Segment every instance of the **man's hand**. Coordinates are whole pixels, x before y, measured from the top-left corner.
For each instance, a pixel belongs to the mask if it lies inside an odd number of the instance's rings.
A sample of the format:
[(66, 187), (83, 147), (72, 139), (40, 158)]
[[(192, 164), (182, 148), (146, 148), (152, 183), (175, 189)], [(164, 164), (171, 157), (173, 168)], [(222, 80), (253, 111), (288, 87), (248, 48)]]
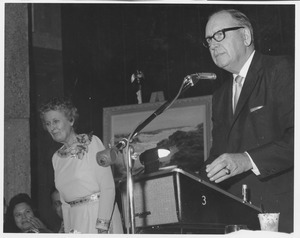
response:
[(207, 165), (206, 168), (207, 175), (211, 182), (212, 181), (213, 181), (217, 183), (221, 182), (229, 178), (247, 171), (253, 168), (250, 160), (246, 153), (239, 153), (229, 154), (225, 153), (220, 156), (213, 161), (212, 163)]

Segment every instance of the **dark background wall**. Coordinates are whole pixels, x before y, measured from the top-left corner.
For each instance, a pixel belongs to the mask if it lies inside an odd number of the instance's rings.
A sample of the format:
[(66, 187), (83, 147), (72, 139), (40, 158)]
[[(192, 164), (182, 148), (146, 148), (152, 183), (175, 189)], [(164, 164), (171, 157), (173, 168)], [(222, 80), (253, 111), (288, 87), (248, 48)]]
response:
[(228, 78), (229, 74), (218, 68), (213, 64), (207, 49), (202, 46), (201, 41), (204, 34), (205, 24), (208, 14), (220, 7), (236, 8), (246, 13), (252, 21), (254, 26), (257, 49), (266, 54), (285, 54), (294, 55), (295, 25), (295, 9), (293, 5), (217, 5), (183, 4), (42, 4), (33, 4), (35, 11), (30, 11), (33, 29), (29, 29), (32, 38), (30, 42), (31, 130), (32, 197), (36, 202), (42, 215), (52, 227), (57, 225), (53, 220), (54, 216), (50, 209), (49, 191), (53, 185), (53, 171), (51, 161), (52, 154), (60, 145), (53, 142), (42, 128), (37, 111), (40, 105), (52, 96), (70, 96), (80, 111), (80, 125), (78, 129), (79, 133), (93, 131), (96, 136), (102, 137), (102, 108), (136, 103), (134, 88), (130, 81), (131, 75), (138, 69), (144, 73), (143, 88), (144, 102), (148, 102), (152, 92), (163, 91), (166, 99), (174, 97), (186, 75), (197, 72), (213, 72), (217, 74), (218, 79), (213, 82), (202, 81), (185, 93), (181, 98), (209, 95)]
[[(207, 49), (203, 47), (201, 41), (204, 35), (205, 25), (208, 14), (222, 6), (181, 4), (172, 5), (168, 4), (120, 4), (106, 5), (102, 4), (92, 5), (73, 5), (67, 4), (62, 6), (62, 35), (65, 94), (72, 97), (83, 115), (79, 129), (86, 132), (92, 130), (101, 137), (102, 131), (102, 108), (113, 106), (136, 103), (134, 88), (130, 81), (131, 75), (138, 69), (144, 73), (145, 77), (143, 88), (144, 102), (149, 102), (151, 92), (163, 91), (166, 99), (172, 98), (177, 92), (185, 75), (197, 72), (215, 72), (219, 79), (213, 83), (202, 81), (195, 87), (185, 93), (182, 97), (210, 95), (229, 75), (214, 65)], [(246, 13), (253, 22), (256, 32), (257, 48), (266, 54), (294, 54), (294, 9), (288, 6), (245, 6), (225, 6), (237, 8)]]

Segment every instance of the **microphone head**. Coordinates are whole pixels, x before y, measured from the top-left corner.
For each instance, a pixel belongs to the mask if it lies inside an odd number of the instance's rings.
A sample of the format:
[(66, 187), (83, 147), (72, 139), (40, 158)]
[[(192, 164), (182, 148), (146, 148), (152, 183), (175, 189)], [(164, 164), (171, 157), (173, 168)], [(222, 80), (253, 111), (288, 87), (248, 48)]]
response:
[(196, 78), (198, 80), (202, 79), (215, 80), (217, 77), (215, 73), (196, 73), (189, 76), (193, 77), (191, 78)]
[(192, 74), (185, 77), (186, 80), (189, 81), (190, 86), (194, 86), (200, 79), (211, 80), (215, 80), (217, 78), (216, 74), (212, 73), (194, 73), (196, 74)]

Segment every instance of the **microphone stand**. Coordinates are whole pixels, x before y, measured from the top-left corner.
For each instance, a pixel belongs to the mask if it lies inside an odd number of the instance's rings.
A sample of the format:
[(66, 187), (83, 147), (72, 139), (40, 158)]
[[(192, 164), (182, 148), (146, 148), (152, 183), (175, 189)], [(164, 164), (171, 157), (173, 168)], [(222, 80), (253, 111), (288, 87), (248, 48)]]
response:
[[(192, 86), (193, 86), (197, 83), (200, 78), (199, 76), (195, 75), (189, 75), (185, 77), (177, 95), (173, 99), (166, 102), (162, 105), (153, 113), (147, 118), (139, 124), (136, 128), (129, 136), (127, 140), (127, 144), (125, 150), (125, 158), (127, 158), (126, 168), (127, 176), (127, 199), (129, 206), (129, 211), (128, 211), (131, 230), (131, 234), (135, 234), (135, 213), (134, 204), (133, 189), (132, 166), (132, 156), (131, 154), (132, 152), (129, 145), (131, 141), (135, 138), (142, 129), (148, 125), (151, 121), (170, 107), (177, 99), (182, 93)], [(127, 233), (129, 233), (129, 229), (127, 226)], [(195, 77), (191, 76), (196, 76), (196, 79)]]

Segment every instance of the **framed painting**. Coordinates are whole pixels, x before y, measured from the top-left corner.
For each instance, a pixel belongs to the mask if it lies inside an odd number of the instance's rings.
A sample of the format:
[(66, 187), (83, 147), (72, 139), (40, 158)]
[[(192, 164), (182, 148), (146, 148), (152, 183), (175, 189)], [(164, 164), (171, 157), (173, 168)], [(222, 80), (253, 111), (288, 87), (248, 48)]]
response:
[[(207, 159), (211, 144), (211, 131), (212, 127), (211, 118), (211, 104), (212, 96), (203, 96), (201, 97), (187, 98), (178, 100), (167, 110), (155, 118), (135, 137), (131, 143), (136, 154), (139, 155), (145, 151), (157, 147), (163, 147), (169, 149), (171, 153), (166, 157), (159, 160), (160, 167), (175, 166), (197, 173), (203, 163)], [(113, 145), (123, 138), (128, 138), (138, 125), (151, 115), (154, 111), (160, 107), (165, 102), (149, 103), (103, 108), (103, 142), (106, 147)], [(113, 167), (114, 175), (115, 179), (119, 181), (126, 176), (126, 168), (123, 159), (118, 158)], [(143, 166), (138, 159), (135, 159), (133, 169), (133, 175), (143, 172)]]

